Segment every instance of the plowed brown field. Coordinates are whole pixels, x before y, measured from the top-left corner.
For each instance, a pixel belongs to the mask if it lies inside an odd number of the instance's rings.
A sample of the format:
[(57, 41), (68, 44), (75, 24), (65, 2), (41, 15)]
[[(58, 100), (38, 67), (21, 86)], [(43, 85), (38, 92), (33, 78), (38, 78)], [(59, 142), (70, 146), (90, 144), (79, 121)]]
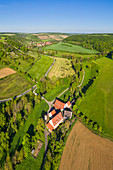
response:
[(113, 142), (94, 134), (81, 123), (78, 121), (73, 128), (67, 140), (66, 145), (64, 149), (63, 154), (62, 156), (59, 170), (113, 170)]
[(49, 39), (49, 37), (47, 36), (38, 36), (38, 38), (42, 40)]
[(4, 69), (0, 69), (0, 78), (3, 78), (9, 75), (16, 73), (17, 72), (9, 68), (2, 68)]

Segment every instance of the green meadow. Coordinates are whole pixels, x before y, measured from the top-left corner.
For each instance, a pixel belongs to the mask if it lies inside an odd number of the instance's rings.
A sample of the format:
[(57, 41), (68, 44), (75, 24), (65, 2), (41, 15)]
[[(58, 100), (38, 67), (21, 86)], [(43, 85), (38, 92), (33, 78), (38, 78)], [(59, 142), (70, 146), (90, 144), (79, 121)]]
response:
[(99, 53), (95, 50), (86, 49), (80, 46), (67, 43), (64, 43), (60, 42), (56, 44), (53, 44), (49, 46), (44, 47), (44, 50), (49, 50), (64, 51), (78, 53), (83, 53), (92, 54)]
[(36, 62), (28, 72), (32, 78), (37, 80), (37, 81), (41, 79), (47, 71), (53, 62), (53, 59), (49, 57), (42, 55), (41, 54), (41, 59)]
[(106, 58), (100, 58), (102, 59), (98, 59), (97, 62), (100, 68), (98, 77), (96, 79), (93, 84), (86, 93), (86, 97), (84, 98), (79, 106), (79, 110), (83, 112), (87, 117), (96, 122), (101, 126), (102, 126), (103, 130), (104, 133), (109, 135), (112, 136), (113, 134), (113, 60)]

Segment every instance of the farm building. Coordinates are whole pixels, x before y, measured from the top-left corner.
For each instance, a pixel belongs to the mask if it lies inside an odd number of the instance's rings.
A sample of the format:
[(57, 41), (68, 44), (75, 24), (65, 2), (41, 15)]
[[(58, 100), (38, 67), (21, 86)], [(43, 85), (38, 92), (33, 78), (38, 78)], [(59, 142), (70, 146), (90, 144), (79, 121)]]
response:
[(54, 104), (54, 106), (56, 109), (60, 109), (62, 112), (64, 109), (65, 108), (70, 108), (71, 104), (69, 100), (66, 104), (57, 99), (56, 100)]
[(49, 113), (49, 117), (53, 117), (56, 113), (55, 109), (50, 112)]
[(70, 109), (66, 109), (65, 111), (64, 109), (64, 116), (63, 114), (64, 118), (65, 119), (70, 118), (71, 120), (72, 116), (72, 111)]
[(63, 111), (65, 105), (66, 104), (62, 102), (59, 100), (57, 98), (54, 104), (54, 107), (57, 109), (61, 109), (59, 110)]
[(56, 129), (59, 125), (59, 124), (63, 122), (63, 117), (60, 111), (58, 114), (51, 119), (47, 125), (48, 130), (49, 130), (51, 133), (53, 129)]

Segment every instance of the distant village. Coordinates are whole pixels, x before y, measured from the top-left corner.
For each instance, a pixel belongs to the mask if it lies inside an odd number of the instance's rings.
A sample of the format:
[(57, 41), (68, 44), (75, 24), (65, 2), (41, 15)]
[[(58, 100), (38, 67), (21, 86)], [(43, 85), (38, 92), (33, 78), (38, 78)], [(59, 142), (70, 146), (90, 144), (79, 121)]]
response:
[[(49, 41), (45, 42), (39, 42), (41, 43), (34, 42), (30, 42), (27, 44), (31, 45), (34, 45), (38, 47), (49, 45), (51, 45), (53, 43)], [(29, 48), (31, 48), (31, 46), (26, 47)]]

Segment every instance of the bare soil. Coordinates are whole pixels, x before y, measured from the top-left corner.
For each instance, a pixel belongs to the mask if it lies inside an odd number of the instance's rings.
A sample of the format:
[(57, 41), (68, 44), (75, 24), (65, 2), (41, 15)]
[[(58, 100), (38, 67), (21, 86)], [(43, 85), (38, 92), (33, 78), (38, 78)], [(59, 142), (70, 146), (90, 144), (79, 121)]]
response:
[(63, 38), (67, 38), (69, 36), (67, 35), (58, 35)]
[(60, 40), (62, 39), (58, 36), (56, 35), (50, 35), (49, 36), (51, 39)]
[(49, 39), (51, 39), (47, 36), (38, 36), (38, 38), (42, 40)]
[(2, 68), (4, 69), (0, 69), (0, 78), (3, 78), (9, 75), (16, 73), (17, 72), (9, 68)]
[(66, 145), (64, 149), (63, 154), (62, 156), (59, 170), (113, 170), (113, 142), (94, 134), (81, 123), (78, 121), (73, 128), (67, 140)]

